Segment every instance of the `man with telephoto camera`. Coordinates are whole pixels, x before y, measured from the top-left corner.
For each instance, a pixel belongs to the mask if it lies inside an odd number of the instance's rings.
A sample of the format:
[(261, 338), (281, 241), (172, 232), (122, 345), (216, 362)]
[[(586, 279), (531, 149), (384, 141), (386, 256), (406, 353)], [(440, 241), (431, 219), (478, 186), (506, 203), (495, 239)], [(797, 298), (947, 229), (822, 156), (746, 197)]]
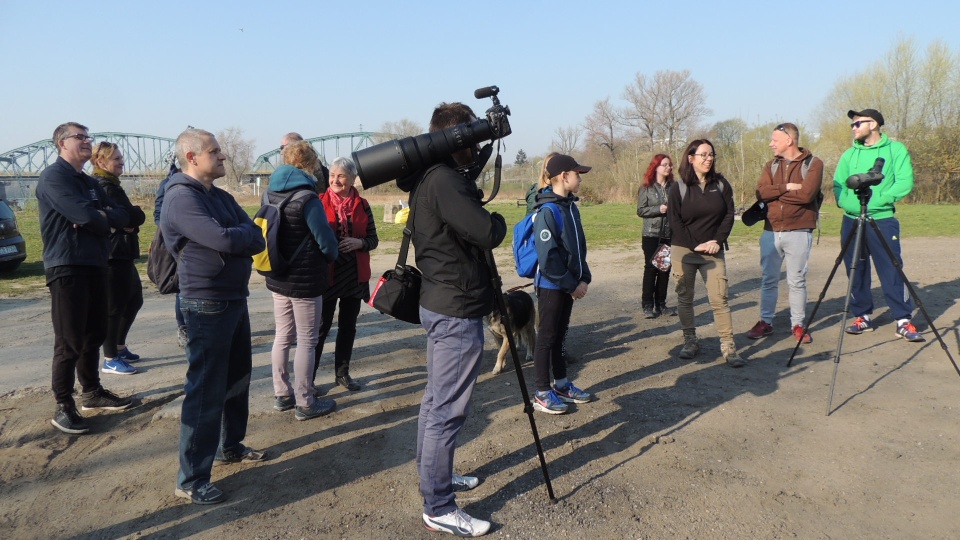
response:
[[(477, 158), (477, 146), (472, 146), (452, 153), (445, 161), (427, 169), (413, 191), (413, 237), (417, 265), (423, 274), (419, 311), (421, 322), (427, 333), (427, 382), (419, 414), (417, 441), (417, 460), (421, 493), (424, 499), (422, 519), (427, 529), (463, 537), (481, 536), (489, 531), (490, 522), (473, 518), (456, 505), (453, 487), (471, 489), (479, 484), (478, 479), (453, 474), (453, 460), (457, 437), (464, 424), (479, 371), (484, 342), (482, 317), (491, 311), (495, 293), (485, 255), (504, 240), (507, 228), (504, 218), (483, 208), (480, 194), (473, 180), (463, 177), (455, 168), (471, 164)], [(478, 120), (473, 111), (462, 103), (442, 103), (434, 111), (430, 123), (430, 133)]]
[[(860, 191), (870, 189), (867, 213), (875, 222), (897, 260), (895, 265), (886, 252), (881, 239), (872, 228), (864, 229), (862, 254), (849, 250), (843, 255), (848, 274), (854, 256), (862, 257), (852, 278), (850, 308), (856, 320), (844, 330), (849, 334), (857, 335), (873, 329), (870, 317), (874, 307), (871, 292), (871, 258), (876, 269), (885, 299), (892, 316), (897, 322), (897, 335), (911, 342), (924, 342), (924, 338), (910, 321), (914, 306), (896, 265), (902, 265), (899, 222), (895, 217), (895, 203), (908, 195), (914, 187), (914, 178), (910, 154), (902, 143), (890, 140), (887, 135), (879, 132), (885, 121), (881, 113), (873, 108), (860, 111), (848, 111), (854, 138), (853, 146), (840, 157), (834, 176), (834, 192), (838, 205), (844, 212), (841, 233), (842, 242), (846, 242), (850, 234), (854, 233), (861, 210)], [(868, 174), (878, 158), (883, 158), (882, 177), (875, 186), (872, 181), (854, 190), (847, 186), (850, 175)]]

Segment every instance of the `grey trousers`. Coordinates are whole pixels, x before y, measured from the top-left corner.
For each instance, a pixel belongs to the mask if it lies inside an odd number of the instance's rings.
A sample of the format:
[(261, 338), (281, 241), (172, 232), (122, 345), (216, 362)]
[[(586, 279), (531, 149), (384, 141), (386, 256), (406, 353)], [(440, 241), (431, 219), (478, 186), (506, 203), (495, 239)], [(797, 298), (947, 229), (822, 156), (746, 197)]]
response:
[(424, 499), (423, 512), (430, 516), (441, 516), (457, 509), (452, 485), (453, 461), (457, 437), (470, 410), (470, 401), (479, 372), (484, 340), (482, 318), (460, 318), (442, 315), (420, 307), (421, 323), (427, 334), (427, 382), (419, 413), (417, 440), (417, 461), (420, 483), (420, 492)]
[[(275, 325), (276, 329), (274, 342), (271, 353), (272, 373), (275, 396), (294, 396), (297, 407), (307, 408), (313, 405), (314, 399), (313, 377), (316, 347), (318, 343), (318, 330), (321, 322), (322, 296), (311, 298), (294, 298), (272, 293), (274, 302)], [(290, 384), (289, 369), (289, 351), (293, 343), (297, 343), (293, 362), (294, 384)]]
[(769, 324), (773, 323), (779, 291), (779, 282), (781, 266), (786, 260), (786, 279), (789, 291), (789, 299), (791, 327), (804, 323), (807, 298), (806, 277), (812, 244), (812, 229), (801, 229), (799, 230), (776, 232), (764, 230), (759, 241), (762, 271), (760, 313), (761, 320)]

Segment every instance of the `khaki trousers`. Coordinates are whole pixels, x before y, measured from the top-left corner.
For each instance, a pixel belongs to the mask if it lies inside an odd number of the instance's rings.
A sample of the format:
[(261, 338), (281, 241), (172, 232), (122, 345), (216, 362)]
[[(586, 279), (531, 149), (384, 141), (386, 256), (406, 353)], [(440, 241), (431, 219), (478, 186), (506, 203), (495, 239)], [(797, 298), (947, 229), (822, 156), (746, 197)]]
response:
[(695, 329), (695, 319), (693, 305), (697, 273), (699, 273), (707, 288), (708, 300), (713, 312), (715, 325), (722, 344), (734, 345), (731, 311), (728, 302), (728, 284), (723, 250), (714, 255), (696, 252), (684, 247), (673, 245), (671, 257), (672, 261), (672, 271), (676, 284), (678, 299), (677, 309), (682, 329)]

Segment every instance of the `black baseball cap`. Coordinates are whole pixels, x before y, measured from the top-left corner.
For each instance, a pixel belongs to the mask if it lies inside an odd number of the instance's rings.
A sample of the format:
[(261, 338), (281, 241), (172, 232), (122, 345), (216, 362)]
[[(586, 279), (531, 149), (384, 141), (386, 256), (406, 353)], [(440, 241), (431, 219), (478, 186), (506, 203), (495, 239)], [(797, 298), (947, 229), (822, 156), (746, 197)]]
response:
[(573, 171), (580, 173), (586, 173), (590, 171), (591, 167), (578, 164), (575, 159), (568, 155), (558, 154), (549, 159), (546, 166), (546, 170), (549, 178), (552, 178), (564, 172)]
[(860, 111), (849, 110), (847, 114), (850, 119), (852, 119), (857, 116), (870, 118), (877, 122), (879, 127), (884, 125), (884, 119), (881, 113), (874, 109), (865, 109)]

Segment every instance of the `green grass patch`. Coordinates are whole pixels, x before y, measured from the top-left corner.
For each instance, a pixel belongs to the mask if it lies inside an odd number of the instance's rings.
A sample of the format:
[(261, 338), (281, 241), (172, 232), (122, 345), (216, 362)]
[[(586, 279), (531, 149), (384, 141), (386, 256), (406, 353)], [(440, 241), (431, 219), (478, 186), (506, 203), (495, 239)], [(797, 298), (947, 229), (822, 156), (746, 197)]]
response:
[[(581, 205), (581, 214), (589, 248), (632, 247), (639, 245), (642, 229), (642, 219), (637, 217), (635, 204), (608, 203), (599, 205)], [(15, 272), (0, 274), (0, 296), (13, 296), (33, 292), (45, 286), (38, 212), (35, 200), (22, 211), (17, 212), (19, 229), (27, 244), (27, 258)], [(897, 214), (905, 237), (960, 237), (960, 213), (955, 205), (900, 205)], [(525, 214), (525, 207), (518, 207), (514, 201), (490, 203), (488, 210), (502, 214), (508, 225), (507, 237), (500, 249), (510, 249), (513, 227)], [(839, 237), (842, 211), (834, 206), (824, 206), (821, 219), (822, 235), (826, 237)], [(378, 234), (382, 242), (400, 242), (404, 225), (382, 223), (383, 206), (376, 206), (373, 211), (377, 221)], [(145, 276), (146, 253), (155, 231), (155, 226), (152, 220), (152, 208), (147, 208), (148, 220), (141, 228), (139, 236), (143, 256), (137, 265), (141, 275)], [(762, 226), (746, 227), (738, 220), (735, 224), (730, 240), (731, 244), (757, 241), (762, 231)], [(252, 216), (259, 207), (245, 205), (244, 210)]]

